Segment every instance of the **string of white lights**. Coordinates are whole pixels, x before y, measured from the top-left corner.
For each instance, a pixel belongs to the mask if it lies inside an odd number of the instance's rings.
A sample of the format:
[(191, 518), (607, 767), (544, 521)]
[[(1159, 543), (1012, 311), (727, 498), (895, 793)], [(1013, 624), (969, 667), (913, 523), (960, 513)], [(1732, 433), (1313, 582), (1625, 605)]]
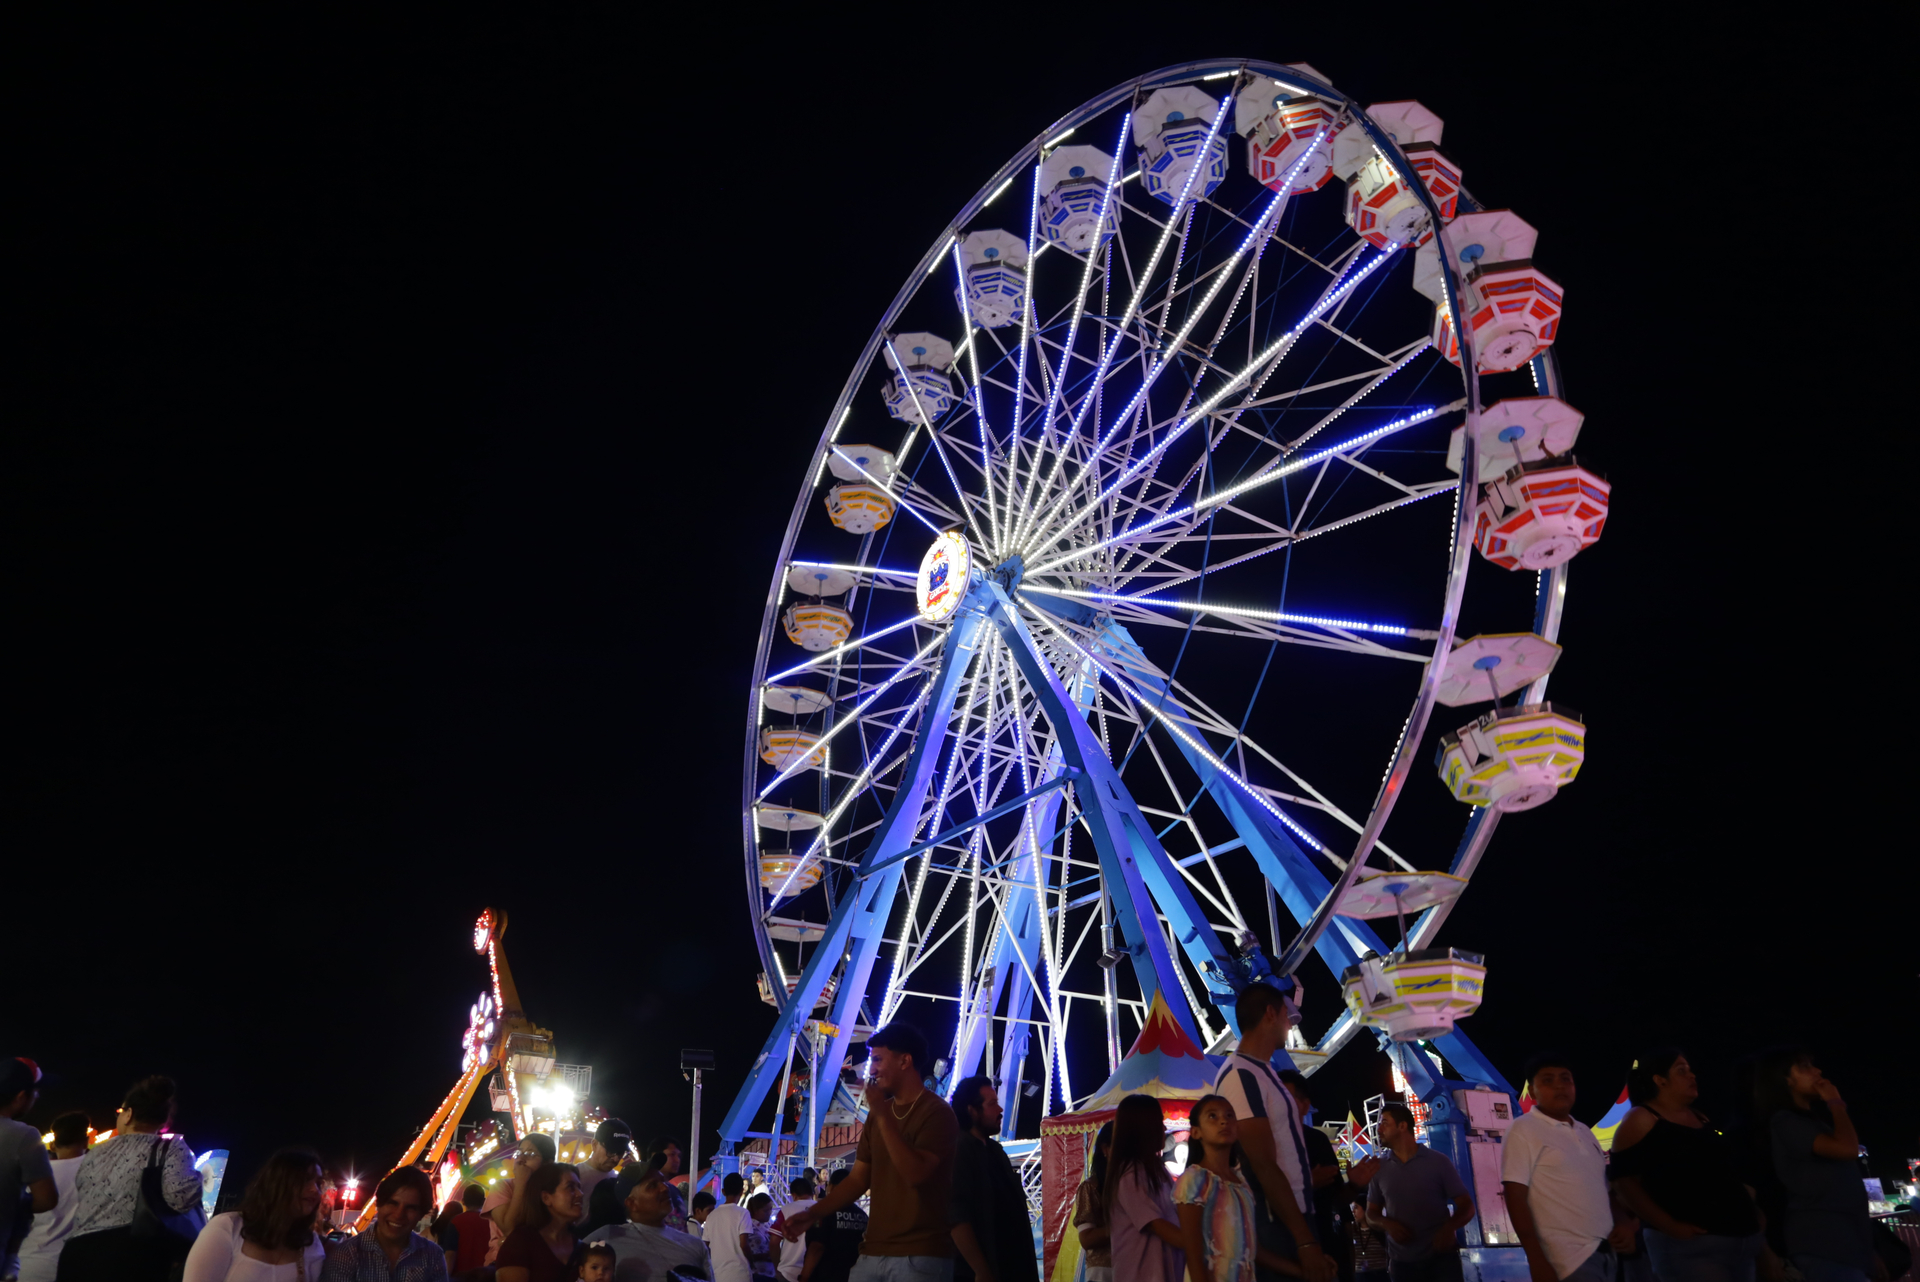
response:
[(1145, 596), (1048, 587), (1043, 590), (1052, 595), (1130, 605), (1174, 608), (1275, 622), (1402, 636), (1412, 635), (1405, 626), (1276, 611), (1252, 607), (1229, 606), (1203, 601), (1181, 601)]

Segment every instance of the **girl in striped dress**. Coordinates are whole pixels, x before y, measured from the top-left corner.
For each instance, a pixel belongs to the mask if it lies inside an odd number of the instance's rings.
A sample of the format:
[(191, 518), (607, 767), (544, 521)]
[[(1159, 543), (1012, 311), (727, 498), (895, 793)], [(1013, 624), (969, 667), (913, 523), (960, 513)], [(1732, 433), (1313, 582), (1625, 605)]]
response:
[(1232, 1104), (1220, 1095), (1209, 1095), (1198, 1101), (1191, 1110), (1188, 1165), (1175, 1186), (1174, 1199), (1179, 1215), (1190, 1282), (1254, 1282), (1256, 1264), (1282, 1274), (1301, 1276), (1298, 1265), (1258, 1246), (1255, 1222), (1254, 1188), (1238, 1167), (1237, 1121)]

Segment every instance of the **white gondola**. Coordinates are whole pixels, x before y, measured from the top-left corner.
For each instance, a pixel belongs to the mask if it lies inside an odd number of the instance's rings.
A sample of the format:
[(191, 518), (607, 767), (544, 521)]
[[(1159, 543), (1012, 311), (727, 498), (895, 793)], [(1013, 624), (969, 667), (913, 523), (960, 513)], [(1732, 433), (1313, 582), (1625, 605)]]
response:
[(852, 633), (852, 618), (847, 610), (818, 601), (790, 605), (783, 617), (787, 638), (807, 651), (817, 653), (829, 650), (845, 642)]
[(807, 716), (831, 708), (833, 701), (825, 692), (807, 687), (784, 685), (769, 685), (762, 687), (761, 696), (762, 704), (768, 711), (793, 716)]
[(1496, 708), (1470, 724), (1441, 737), (1436, 762), (1442, 781), (1459, 801), (1505, 812), (1529, 810), (1550, 800), (1559, 789), (1575, 779), (1584, 761), (1584, 727), (1577, 712), (1547, 702), (1511, 708)]
[[(1121, 199), (1117, 189), (1109, 198), (1107, 184), (1114, 167), (1114, 158), (1095, 146), (1073, 145), (1056, 148), (1041, 164), (1040, 186), (1044, 194), (1039, 214), (1040, 230), (1048, 242), (1081, 255), (1097, 242), (1102, 245), (1118, 230)], [(1104, 224), (1101, 215), (1103, 206), (1107, 209)]]
[[(1353, 126), (1343, 131), (1335, 143), (1333, 169), (1348, 182), (1347, 220), (1355, 232), (1379, 248), (1425, 243), (1433, 233), (1432, 216), (1419, 193), (1402, 180), (1400, 172), (1379, 153), (1366, 131)], [(1460, 169), (1437, 151), (1444, 127), (1440, 118), (1416, 101), (1377, 103), (1366, 112), (1401, 150), (1439, 209), (1442, 224), (1452, 221), (1455, 214), (1461, 182)]]
[(1488, 561), (1509, 569), (1544, 570), (1564, 563), (1602, 536), (1610, 502), (1610, 484), (1569, 456), (1513, 466), (1502, 478), (1485, 484), (1476, 517), (1475, 546)]
[(760, 827), (785, 832), (808, 831), (820, 828), (825, 820), (819, 813), (762, 802), (754, 807), (755, 820)]
[[(1274, 190), (1280, 190), (1287, 173), (1299, 167), (1288, 189), (1295, 193), (1317, 191), (1331, 179), (1334, 140), (1341, 128), (1337, 105), (1267, 76), (1253, 76), (1236, 97), (1236, 131), (1247, 139), (1248, 170), (1256, 180)], [(1320, 81), (1327, 79), (1307, 63), (1288, 65)]]
[(947, 413), (956, 401), (951, 379), (946, 372), (955, 354), (951, 343), (931, 333), (911, 332), (894, 335), (881, 352), (892, 375), (881, 393), (889, 414), (895, 419), (911, 424), (936, 421)]
[(1498, 700), (1550, 674), (1561, 652), (1561, 647), (1534, 633), (1482, 634), (1459, 642), (1445, 660), (1443, 675), (1435, 695), (1442, 704), (1455, 707)]
[(803, 761), (811, 768), (823, 768), (825, 764), (825, 750), (819, 747), (821, 736), (794, 728), (764, 727), (760, 733), (760, 759), (781, 772)]
[(1016, 323), (1021, 319), (1027, 296), (1027, 248), (1024, 241), (1008, 232), (996, 229), (972, 232), (959, 241), (958, 249), (964, 274), (966, 295), (965, 305), (973, 323), (989, 328), (999, 328)]
[[(1505, 399), (1483, 410), (1478, 421), (1477, 443), (1481, 483), (1501, 477), (1517, 463), (1538, 462), (1570, 452), (1575, 446), (1584, 415), (1554, 396)], [(1465, 426), (1453, 429), (1446, 464), (1452, 472), (1460, 472)]]
[(819, 597), (842, 596), (857, 584), (857, 577), (853, 572), (837, 566), (796, 564), (789, 569), (787, 580), (789, 587), (796, 593)]
[(1141, 182), (1149, 194), (1170, 205), (1176, 202), (1187, 185), (1189, 172), (1197, 165), (1200, 169), (1188, 197), (1194, 202), (1214, 193), (1226, 176), (1226, 139), (1211, 129), (1220, 108), (1220, 102), (1194, 86), (1157, 89), (1136, 111), (1132, 125), (1133, 138), (1140, 147)]
[(1458, 216), (1437, 241), (1424, 246), (1416, 257), (1414, 286), (1437, 304), (1432, 333), (1435, 347), (1457, 366), (1460, 362), (1459, 345), (1440, 282), (1437, 255), (1443, 251), (1452, 255), (1459, 281), (1461, 307), (1470, 320), (1477, 363), (1482, 374), (1516, 370), (1554, 342), (1563, 307), (1562, 287), (1531, 264), (1538, 233), (1510, 210), (1487, 210)]
[(892, 518), (895, 508), (893, 500), (878, 485), (849, 484), (833, 487), (825, 499), (830, 519), (835, 526), (852, 534), (865, 535), (885, 526)]
[(827, 453), (828, 470), (839, 480), (851, 482), (867, 481), (885, 485), (890, 482), (896, 467), (896, 456), (890, 451), (868, 444), (836, 444)]

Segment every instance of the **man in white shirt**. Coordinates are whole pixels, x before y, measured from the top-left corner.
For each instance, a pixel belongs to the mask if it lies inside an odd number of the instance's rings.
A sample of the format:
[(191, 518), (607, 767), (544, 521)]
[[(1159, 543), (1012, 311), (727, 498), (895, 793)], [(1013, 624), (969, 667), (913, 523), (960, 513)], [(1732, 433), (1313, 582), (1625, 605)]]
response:
[(77, 1202), (74, 1192), (74, 1180), (88, 1147), (89, 1118), (83, 1112), (70, 1112), (55, 1118), (52, 1127), (54, 1138), (51, 1166), (59, 1201), (52, 1210), (36, 1214), (20, 1248), (20, 1282), (55, 1282), (60, 1252), (71, 1229)]
[[(785, 1218), (789, 1215), (797, 1215), (815, 1203), (814, 1186), (810, 1180), (803, 1177), (790, 1181), (790, 1200), (774, 1218), (773, 1232), (784, 1234)], [(804, 1244), (798, 1249), (788, 1249), (782, 1252), (778, 1268), (779, 1275), (788, 1282), (799, 1282), (801, 1271), (804, 1265), (805, 1249)]]
[(1574, 1075), (1564, 1056), (1540, 1055), (1526, 1066), (1526, 1082), (1534, 1106), (1507, 1129), (1502, 1146), (1501, 1175), (1509, 1215), (1526, 1254), (1532, 1282), (1613, 1282), (1619, 1271), (1610, 1238), (1616, 1229), (1606, 1178), (1606, 1159), (1591, 1129), (1570, 1116), (1576, 1097)]
[[(1233, 1105), (1239, 1123), (1240, 1146), (1265, 1196), (1256, 1200), (1258, 1245), (1299, 1263), (1306, 1282), (1332, 1282), (1337, 1267), (1318, 1244), (1309, 1219), (1313, 1176), (1296, 1100), (1272, 1066), (1272, 1057), (1285, 1043), (1288, 1031), (1298, 1020), (1298, 1006), (1271, 983), (1255, 982), (1240, 990), (1236, 1006), (1241, 1032), (1237, 1049), (1226, 1057), (1213, 1089)], [(1279, 1275), (1260, 1269), (1260, 1282), (1269, 1282)], [(1296, 981), (1282, 980), (1291, 989)]]
[(744, 1189), (744, 1179), (736, 1172), (726, 1175), (722, 1183), (722, 1196), (703, 1225), (703, 1235), (713, 1262), (713, 1282), (751, 1282), (752, 1275), (751, 1264), (740, 1247), (740, 1236), (748, 1230), (749, 1213), (739, 1202)]

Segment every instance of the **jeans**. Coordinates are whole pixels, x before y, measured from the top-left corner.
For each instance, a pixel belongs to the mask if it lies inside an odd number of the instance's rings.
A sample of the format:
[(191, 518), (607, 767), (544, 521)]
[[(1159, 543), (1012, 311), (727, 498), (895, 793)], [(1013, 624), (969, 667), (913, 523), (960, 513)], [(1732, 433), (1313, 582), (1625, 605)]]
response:
[(1434, 1251), (1423, 1259), (1409, 1261), (1390, 1259), (1388, 1272), (1391, 1282), (1462, 1282), (1461, 1256), (1457, 1250)]
[(954, 1267), (952, 1257), (920, 1256), (886, 1256), (861, 1254), (849, 1273), (849, 1282), (952, 1282)]
[[(1272, 1215), (1264, 1197), (1256, 1194), (1256, 1239), (1259, 1246), (1291, 1261), (1298, 1259), (1298, 1247), (1291, 1232), (1282, 1221)], [(1286, 1277), (1263, 1266), (1256, 1266), (1256, 1282), (1292, 1282)]]
[(1802, 1254), (1793, 1257), (1793, 1261), (1798, 1267), (1808, 1282), (1867, 1282), (1868, 1273), (1859, 1267), (1815, 1256)]
[(1684, 1241), (1648, 1227), (1645, 1231), (1645, 1244), (1658, 1282), (1755, 1282), (1757, 1258), (1763, 1245), (1760, 1233), (1740, 1237), (1704, 1233)]
[(1590, 1255), (1571, 1273), (1562, 1278), (1559, 1282), (1615, 1282), (1619, 1269), (1619, 1259), (1603, 1240)]

